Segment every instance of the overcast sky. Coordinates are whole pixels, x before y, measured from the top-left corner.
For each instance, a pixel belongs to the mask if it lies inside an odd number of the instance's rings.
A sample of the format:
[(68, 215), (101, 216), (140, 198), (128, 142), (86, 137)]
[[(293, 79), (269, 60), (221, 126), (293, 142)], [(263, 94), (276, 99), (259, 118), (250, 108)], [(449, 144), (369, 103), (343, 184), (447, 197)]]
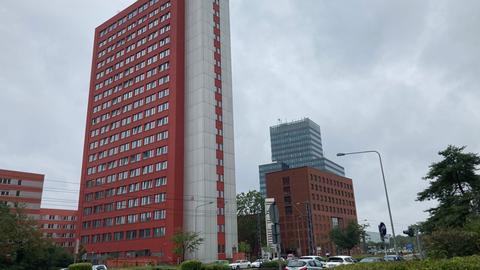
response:
[[(427, 215), (422, 211), (432, 204), (415, 202), (416, 194), (427, 186), (422, 179), (431, 163), (438, 160), (437, 152), (449, 144), (466, 145), (468, 151), (480, 153), (480, 1), (420, 1), (416, 0), (380, 1), (296, 1), (290, 0), (252, 1), (232, 0), (230, 4), (236, 151), (236, 179), (238, 192), (258, 189), (258, 165), (270, 162), (269, 126), (277, 124), (278, 120), (289, 121), (309, 117), (321, 126), (325, 155), (345, 167), (347, 176), (353, 179), (359, 220), (367, 219), (374, 231), (380, 221), (388, 221), (386, 206), (378, 160), (374, 155), (335, 157), (336, 152), (376, 149), (382, 153), (397, 234), (408, 225), (424, 219)], [(36, 172), (46, 175), (43, 207), (76, 207), (78, 184), (80, 175), (94, 28), (133, 2), (129, 0), (77, 1), (32, 1), (4, 0), (0, 5), (0, 168)]]

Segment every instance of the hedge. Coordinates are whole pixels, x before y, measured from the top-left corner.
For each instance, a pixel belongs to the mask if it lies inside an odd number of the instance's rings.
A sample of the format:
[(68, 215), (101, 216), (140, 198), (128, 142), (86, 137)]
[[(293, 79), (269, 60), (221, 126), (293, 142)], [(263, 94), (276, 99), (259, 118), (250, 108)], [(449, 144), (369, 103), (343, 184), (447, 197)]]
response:
[(194, 260), (188, 260), (181, 263), (180, 268), (182, 270), (201, 270), (202, 266), (202, 263), (200, 261)]
[(91, 270), (92, 268), (92, 264), (90, 263), (75, 263), (77, 264), (72, 264), (68, 266), (68, 269), (71, 270)]
[(275, 260), (271, 261), (265, 262), (261, 264), (261, 268), (273, 268), (278, 269), (279, 265), (279, 261), (283, 269), (283, 266), (285, 266), (285, 262), (277, 260)]
[(393, 262), (371, 263), (358, 263), (351, 265), (341, 266), (334, 269), (339, 270), (480, 270), (480, 256), (471, 256), (469, 257), (457, 257), (450, 259), (444, 259), (440, 260), (430, 259), (422, 261), (413, 261)]
[(201, 270), (231, 270), (231, 267), (227, 265), (218, 264), (214, 263), (210, 263), (212, 264), (206, 264), (202, 265)]

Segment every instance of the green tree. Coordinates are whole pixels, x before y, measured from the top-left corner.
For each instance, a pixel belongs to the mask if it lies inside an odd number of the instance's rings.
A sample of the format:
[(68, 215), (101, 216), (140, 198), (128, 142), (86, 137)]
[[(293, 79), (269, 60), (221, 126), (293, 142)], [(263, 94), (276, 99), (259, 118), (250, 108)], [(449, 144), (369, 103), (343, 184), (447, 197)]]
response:
[(201, 238), (197, 232), (178, 232), (173, 235), (171, 239), (175, 246), (173, 252), (182, 259), (180, 260), (184, 262), (186, 252), (195, 252), (203, 242), (204, 240), (205, 239)]
[(251, 252), (251, 248), (250, 244), (249, 244), (246, 242), (239, 242), (238, 247), (239, 252), (249, 253)]
[(444, 158), (439, 162), (433, 163), (424, 179), (429, 181), (429, 187), (423, 191), (418, 193), (417, 200), (421, 201), (430, 200), (437, 200), (439, 204), (435, 207), (428, 210), (430, 217), (422, 225), (422, 231), (429, 233), (439, 229), (458, 228), (463, 227), (471, 216), (478, 215), (480, 203), (480, 177), (476, 174), (477, 166), (480, 165), (480, 158), (477, 154), (471, 153), (464, 153), (465, 147), (458, 147), (450, 145), (444, 150), (438, 153)]
[(330, 238), (335, 244), (339, 248), (343, 250), (347, 250), (350, 255), (350, 250), (360, 243), (360, 240), (362, 232), (362, 227), (354, 221), (348, 223), (348, 224), (345, 228), (337, 227), (330, 231)]
[(238, 241), (248, 243), (252, 247), (250, 252), (259, 253), (261, 252), (261, 247), (266, 245), (265, 232), (265, 200), (259, 191), (253, 190), (246, 193), (241, 193), (236, 195), (237, 208)]

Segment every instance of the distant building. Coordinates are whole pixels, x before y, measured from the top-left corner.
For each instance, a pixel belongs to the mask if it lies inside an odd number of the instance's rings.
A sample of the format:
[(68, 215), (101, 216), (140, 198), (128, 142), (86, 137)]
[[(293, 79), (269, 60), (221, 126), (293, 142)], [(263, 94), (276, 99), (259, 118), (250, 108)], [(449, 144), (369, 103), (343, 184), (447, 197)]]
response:
[(278, 208), (275, 202), (275, 198), (265, 198), (265, 211), (266, 233), (266, 238), (267, 246), (270, 250), (272, 256), (276, 258), (276, 257), (280, 257), (281, 249), (280, 224), (279, 226), (279, 215)]
[(265, 174), (271, 172), (292, 168), (296, 168), (306, 166), (328, 171), (344, 177), (344, 168), (324, 157), (322, 143), (320, 128), (317, 124), (308, 118), (300, 120), (281, 124), (270, 127), (270, 131), (272, 158), (273, 163), (265, 164), (259, 166), (260, 191), (264, 196), (266, 195)]
[[(273, 198), (278, 208), (281, 240), (282, 244), (282, 254), (297, 252), (297, 255), (309, 255), (316, 253), (322, 255), (327, 253), (335, 254), (336, 248), (329, 238), (329, 233), (331, 229), (338, 226), (343, 227), (351, 221), (357, 221), (353, 184), (351, 179), (328, 172), (309, 167), (301, 167), (266, 174), (267, 198)], [(300, 250), (299, 254), (296, 249)]]
[(28, 216), (37, 221), (40, 230), (45, 238), (51, 238), (54, 244), (60, 247), (64, 247), (72, 253), (75, 245), (75, 232), (77, 216), (77, 211), (73, 210), (55, 209), (41, 208), (41, 202), (43, 190), (44, 175), (40, 174), (25, 172), (6, 170), (0, 170), (0, 203), (4, 203), (12, 207), (20, 206)]
[(381, 240), (380, 234), (381, 233), (377, 232), (366, 231), (366, 239), (364, 239), (368, 242), (366, 243), (370, 242), (379, 243), (383, 242)]
[(38, 221), (40, 225), (40, 229), (42, 232), (44, 237), (49, 238), (59, 247), (63, 247), (73, 253), (74, 252), (76, 237), (75, 233), (77, 218), (77, 210), (52, 209), (44, 208), (40, 208), (40, 217)]
[(12, 207), (18, 206), (24, 208), (24, 212), (29, 216), (35, 219), (38, 219), (40, 214), (40, 209), (44, 179), (44, 175), (40, 174), (25, 172), (5, 170), (0, 169), (0, 203), (4, 203)]

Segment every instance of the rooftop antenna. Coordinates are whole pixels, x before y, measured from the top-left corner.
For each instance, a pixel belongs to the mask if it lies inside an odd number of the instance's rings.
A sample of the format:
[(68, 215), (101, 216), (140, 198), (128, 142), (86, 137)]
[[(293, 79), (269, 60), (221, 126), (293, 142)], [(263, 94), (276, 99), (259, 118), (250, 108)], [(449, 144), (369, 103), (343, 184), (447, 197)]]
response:
[(282, 122), (280, 118), (278, 118), (278, 123), (281, 124)]

